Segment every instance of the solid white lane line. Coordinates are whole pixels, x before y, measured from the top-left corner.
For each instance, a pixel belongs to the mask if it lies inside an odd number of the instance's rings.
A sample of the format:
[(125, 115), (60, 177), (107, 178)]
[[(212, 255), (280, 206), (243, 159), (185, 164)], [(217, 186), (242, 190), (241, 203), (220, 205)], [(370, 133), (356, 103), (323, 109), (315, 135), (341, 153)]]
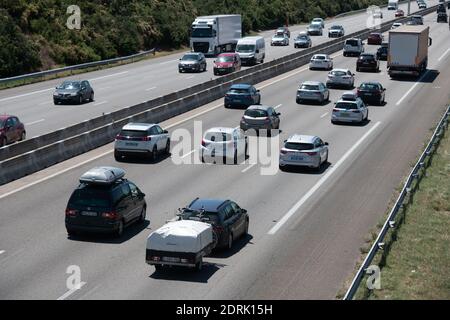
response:
[(95, 103), (94, 106), (97, 106), (102, 105), (107, 103), (109, 101), (101, 101), (103, 102)]
[(447, 49), (444, 53), (438, 60), (439, 61), (441, 61), (450, 51), (450, 49)]
[(420, 84), (424, 77), (428, 74), (430, 70), (427, 70), (419, 79), (403, 96), (396, 104), (396, 106), (400, 105), (415, 88)]
[(172, 60), (160, 63), (157, 65), (163, 65), (168, 64), (179, 60), (177, 59), (173, 59), (175, 60)]
[(377, 122), (374, 126), (361, 137), (344, 155), (310, 190), (283, 216), (279, 222), (269, 230), (268, 234), (273, 235), (291, 218), (310, 197), (318, 190), (347, 159), (379, 126), (382, 122)]
[(152, 87), (145, 90), (146, 91), (150, 91), (155, 89), (158, 87)]
[(121, 75), (126, 74), (129, 72), (127, 71), (123, 71), (125, 72), (121, 72), (117, 73), (104, 76), (96, 78), (93, 78), (88, 81), (94, 81), (103, 79), (112, 77)]
[(186, 154), (182, 156), (181, 155), (181, 159), (185, 158), (190, 155), (198, 151), (195, 149)]
[(0, 250), (0, 255), (4, 253), (6, 251), (4, 250)]
[(256, 163), (252, 164), (240, 172), (244, 173), (248, 171), (256, 165)]
[(324, 114), (319, 117), (322, 118), (323, 118), (327, 116), (328, 114), (328, 112), (324, 113)]
[(63, 295), (58, 298), (57, 300), (64, 300), (74, 293), (82, 288), (86, 283), (87, 282), (81, 282), (79, 288), (75, 288), (70, 290)]
[(27, 126), (30, 126), (41, 122), (45, 121), (45, 119), (42, 119), (28, 123), (24, 124)]
[(275, 110), (283, 106), (284, 105), (280, 104), (274, 107)]
[(50, 89), (46, 89), (32, 92), (20, 95), (9, 97), (1, 99), (0, 98), (0, 102), (8, 101), (11, 100), (15, 99), (32, 95), (40, 93), (47, 92), (53, 90), (53, 88), (48, 88)]

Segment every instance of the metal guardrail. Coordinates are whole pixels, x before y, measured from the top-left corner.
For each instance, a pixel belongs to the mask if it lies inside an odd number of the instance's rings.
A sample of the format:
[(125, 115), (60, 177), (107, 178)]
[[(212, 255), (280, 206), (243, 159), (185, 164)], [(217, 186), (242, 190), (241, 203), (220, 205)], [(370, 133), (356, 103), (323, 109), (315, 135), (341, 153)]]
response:
[(423, 176), (423, 173), (429, 163), (426, 160), (432, 156), (436, 150), (436, 147), (443, 135), (446, 128), (448, 127), (450, 115), (450, 106), (448, 106), (447, 110), (438, 125), (424, 152), (423, 153), (412, 170), (405, 183), (402, 190), (389, 215), (377, 237), (365, 259), (354, 278), (350, 286), (343, 299), (344, 300), (352, 300), (360, 285), (366, 272), (379, 250), (383, 250), (385, 245), (384, 240), (389, 230), (396, 228), (396, 223), (395, 219), (400, 210), (404, 208), (410, 201), (412, 196), (418, 187), (418, 184), (412, 185), (415, 181), (419, 182)]
[(64, 72), (71, 71), (100, 66), (122, 62), (129, 61), (133, 62), (134, 60), (145, 56), (151, 54), (156, 54), (156, 48), (128, 56), (98, 61), (81, 64), (60, 68), (22, 75), (18, 76), (0, 79), (0, 84), (7, 83), (13, 81), (27, 80), (51, 75), (55, 75)]

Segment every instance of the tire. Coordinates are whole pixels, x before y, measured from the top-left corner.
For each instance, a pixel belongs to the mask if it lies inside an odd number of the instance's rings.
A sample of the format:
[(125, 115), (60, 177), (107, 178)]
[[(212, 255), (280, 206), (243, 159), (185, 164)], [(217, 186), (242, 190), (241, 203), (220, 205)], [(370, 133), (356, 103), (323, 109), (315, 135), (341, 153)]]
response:
[(166, 143), (165, 152), (166, 155), (170, 155), (170, 140), (168, 139)]
[(7, 143), (6, 138), (0, 138), (0, 148), (5, 146)]
[(156, 271), (162, 271), (163, 267), (163, 265), (157, 264), (154, 265)]
[(19, 141), (24, 141), (26, 138), (26, 133), (24, 130), (22, 133)]
[(114, 157), (117, 162), (120, 162), (122, 160), (122, 156), (117, 152), (114, 152)]
[(246, 220), (246, 224), (243, 235), (244, 237), (248, 235), (249, 225), (249, 220)]
[(124, 228), (124, 224), (122, 219), (119, 223), (119, 226), (115, 233), (115, 236), (118, 238), (122, 237)]
[(144, 206), (141, 212), (141, 214), (138, 221), (140, 223), (144, 223), (146, 220), (146, 207)]
[(69, 237), (73, 237), (79, 234), (76, 232), (76, 231), (68, 229), (67, 232), (67, 233)]
[(89, 102), (93, 102), (94, 100), (94, 94), (92, 91), (90, 98), (89, 97)]
[(296, 103), (299, 104), (303, 103), (302, 102), (302, 100), (300, 99), (296, 99)]
[(228, 250), (231, 250), (233, 245), (233, 234), (230, 232), (228, 236), (227, 247)]
[(152, 162), (155, 162), (157, 158), (157, 149), (156, 144), (153, 148), (153, 149), (151, 153), (151, 157), (150, 157)]
[(238, 161), (237, 148), (234, 153), (233, 164), (236, 165), (238, 164)]
[(83, 104), (83, 99), (81, 95), (80, 95), (78, 100), (78, 104), (80, 105)]

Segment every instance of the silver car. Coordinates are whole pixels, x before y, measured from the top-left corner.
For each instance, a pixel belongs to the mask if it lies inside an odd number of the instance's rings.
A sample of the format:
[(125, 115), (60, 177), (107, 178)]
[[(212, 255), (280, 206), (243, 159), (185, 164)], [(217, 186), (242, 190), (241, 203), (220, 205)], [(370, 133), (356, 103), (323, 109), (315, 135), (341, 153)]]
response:
[(259, 130), (266, 129), (264, 130), (279, 129), (280, 123), (279, 113), (273, 107), (261, 105), (252, 105), (245, 111), (240, 123), (240, 128), (245, 131), (250, 129)]
[(284, 46), (288, 46), (289, 44), (289, 39), (287, 35), (285, 34), (275, 34), (272, 38), (271, 42), (271, 46), (280, 45)]
[(341, 37), (345, 35), (345, 31), (343, 27), (344, 26), (338, 25), (334, 25), (329, 28), (328, 35), (329, 38)]
[(308, 26), (307, 31), (308, 35), (317, 35), (322, 36), (323, 34), (323, 29), (321, 24), (319, 23), (313, 23)]
[(297, 166), (303, 166), (318, 169), (320, 169), (322, 165), (328, 163), (328, 143), (316, 136), (301, 135), (297, 134), (292, 136), (284, 142), (284, 147), (280, 150), (279, 163), (280, 170), (281, 169), (288, 165)]
[(328, 73), (328, 77), (326, 82), (326, 86), (329, 88), (334, 87), (344, 87), (353, 88), (354, 86), (354, 78), (355, 74), (353, 73), (348, 69), (334, 69)]
[(180, 59), (178, 67), (180, 73), (185, 72), (201, 72), (206, 71), (207, 67), (207, 64), (206, 59), (203, 53), (200, 53), (191, 52), (184, 54), (182, 58)]
[(329, 101), (330, 93), (327, 87), (322, 82), (314, 81), (304, 81), (299, 87), (297, 91), (296, 102), (301, 103), (306, 100), (309, 101), (316, 101), (322, 104)]
[(311, 24), (320, 24), (323, 29), (325, 26), (325, 24), (324, 19), (320, 18), (314, 18), (311, 22)]
[(150, 156), (152, 160), (155, 160), (158, 154), (161, 153), (170, 154), (170, 139), (168, 131), (164, 130), (157, 124), (137, 123), (131, 123), (126, 125), (125, 125), (115, 139), (114, 154), (115, 160), (120, 161), (124, 156), (131, 155)]
[(202, 140), (200, 152), (201, 152), (201, 161), (205, 162), (209, 159), (213, 159), (215, 163), (219, 162), (225, 164), (229, 163), (231, 158), (234, 164), (237, 164), (240, 158), (244, 157), (244, 161), (247, 153), (247, 139), (242, 131), (238, 128), (216, 127), (217, 128), (212, 128), (206, 131)]
[(357, 97), (357, 95), (353, 92), (345, 92), (342, 97), (335, 105), (332, 112), (331, 121), (334, 124), (340, 122), (345, 122), (347, 123), (352, 122), (363, 123), (368, 120), (369, 111), (367, 107), (364, 103), (361, 98)]
[(305, 33), (301, 33), (295, 38), (294, 43), (294, 47), (297, 48), (308, 48), (312, 46), (312, 41), (310, 37)]
[(319, 69), (332, 70), (333, 68), (333, 60), (329, 55), (325, 54), (315, 54), (310, 60), (309, 68), (310, 70)]

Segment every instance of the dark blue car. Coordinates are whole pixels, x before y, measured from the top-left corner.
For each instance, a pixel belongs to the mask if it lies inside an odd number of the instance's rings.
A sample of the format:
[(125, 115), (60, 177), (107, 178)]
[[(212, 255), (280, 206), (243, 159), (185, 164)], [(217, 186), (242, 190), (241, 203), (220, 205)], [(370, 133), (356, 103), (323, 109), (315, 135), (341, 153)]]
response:
[(261, 96), (260, 91), (251, 85), (247, 84), (237, 84), (233, 85), (225, 95), (225, 100), (224, 102), (225, 108), (234, 107), (246, 107), (257, 104), (261, 104)]

